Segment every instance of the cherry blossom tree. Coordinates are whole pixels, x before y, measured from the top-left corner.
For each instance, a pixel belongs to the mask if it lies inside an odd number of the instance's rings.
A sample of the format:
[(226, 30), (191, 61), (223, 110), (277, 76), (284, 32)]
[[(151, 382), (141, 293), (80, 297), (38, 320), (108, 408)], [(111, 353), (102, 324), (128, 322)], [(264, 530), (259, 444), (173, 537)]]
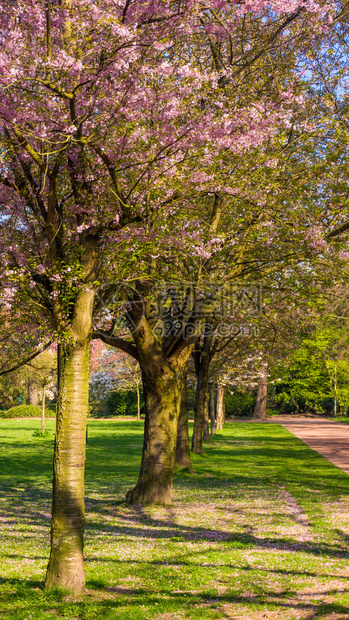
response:
[(100, 339), (94, 339), (90, 351), (90, 382), (89, 399), (91, 408), (97, 410), (101, 407), (101, 403), (113, 392), (136, 392), (137, 396), (137, 419), (140, 420), (141, 407), (140, 399), (140, 395), (142, 388), (142, 378), (138, 362), (129, 355), (122, 351), (106, 346)]

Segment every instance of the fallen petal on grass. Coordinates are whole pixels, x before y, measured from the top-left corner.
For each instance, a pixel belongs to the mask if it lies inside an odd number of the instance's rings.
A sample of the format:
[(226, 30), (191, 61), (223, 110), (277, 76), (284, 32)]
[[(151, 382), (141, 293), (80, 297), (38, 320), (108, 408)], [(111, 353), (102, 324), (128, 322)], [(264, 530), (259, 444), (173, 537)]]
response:
[[(84, 597), (67, 597), (64, 593), (44, 591), (42, 587), (49, 550), (49, 521), (53, 442), (52, 435), (29, 442), (35, 422), (28, 420), (1, 420), (0, 483), (0, 617), (5, 620), (47, 620), (68, 618), (72, 620), (174, 620), (178, 619), (209, 620), (347, 620), (349, 616), (349, 497), (349, 477), (302, 443), (281, 426), (265, 424), (230, 424), (205, 447), (206, 458), (193, 456), (194, 475), (182, 471), (175, 474), (173, 506), (168, 507), (130, 507), (123, 503), (126, 491), (136, 482), (141, 455), (142, 425), (131, 421), (89, 421), (89, 438), (86, 469), (86, 524), (85, 559), (87, 590)], [(47, 420), (48, 427), (53, 430), (53, 421)]]

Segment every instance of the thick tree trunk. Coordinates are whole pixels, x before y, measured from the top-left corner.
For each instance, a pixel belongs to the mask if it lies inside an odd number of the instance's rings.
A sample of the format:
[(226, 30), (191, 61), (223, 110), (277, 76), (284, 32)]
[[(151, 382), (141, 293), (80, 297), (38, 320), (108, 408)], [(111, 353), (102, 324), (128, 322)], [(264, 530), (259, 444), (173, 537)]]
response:
[(183, 383), (183, 371), (177, 367), (173, 367), (163, 359), (161, 365), (151, 364), (147, 369), (143, 359), (140, 364), (142, 369), (145, 404), (145, 421), (143, 449), (141, 467), (138, 481), (134, 489), (128, 492), (126, 498), (127, 502), (131, 504), (146, 504), (169, 505), (172, 501), (172, 483), (175, 461), (177, 438), (177, 427), (180, 410), (180, 406)]
[(84, 482), (86, 427), (88, 404), (89, 345), (86, 341), (85, 346), (71, 347), (60, 345), (58, 353), (58, 397), (54, 465), (51, 535), (51, 551), (45, 583), (46, 587), (61, 587), (75, 593), (81, 592), (84, 588), (85, 580), (83, 561), (84, 501)]
[(46, 392), (46, 388), (45, 386), (43, 387), (42, 400), (41, 421), (41, 431), (44, 432), (45, 430), (45, 400)]
[(192, 470), (190, 455), (189, 433), (188, 424), (187, 392), (187, 386), (186, 377), (185, 375), (181, 398), (180, 413), (178, 423), (176, 453), (175, 464), (178, 469), (187, 469)]
[(38, 388), (36, 384), (31, 380), (28, 380), (28, 404), (37, 406), (38, 404)]
[(256, 402), (253, 414), (253, 419), (265, 419), (266, 415), (267, 388), (267, 361), (262, 361), (260, 365), (258, 386)]
[(211, 428), (211, 435), (215, 435), (216, 431), (215, 409), (215, 404), (214, 387), (213, 385), (210, 386), (209, 395), (209, 413)]
[(106, 333), (102, 333), (102, 339), (107, 343), (128, 351), (139, 363), (142, 373), (145, 410), (144, 439), (140, 472), (137, 485), (126, 494), (126, 501), (132, 505), (146, 504), (169, 505), (172, 501), (172, 484), (175, 462), (177, 439), (177, 431), (185, 367), (194, 345), (194, 338), (183, 341), (176, 336), (165, 345), (153, 332), (154, 323), (145, 316), (143, 304), (135, 304), (128, 317), (132, 332), (134, 345)]
[(224, 386), (218, 384), (217, 389), (217, 396), (216, 415), (217, 431), (221, 431), (223, 428), (225, 414), (224, 416), (224, 396), (225, 390)]

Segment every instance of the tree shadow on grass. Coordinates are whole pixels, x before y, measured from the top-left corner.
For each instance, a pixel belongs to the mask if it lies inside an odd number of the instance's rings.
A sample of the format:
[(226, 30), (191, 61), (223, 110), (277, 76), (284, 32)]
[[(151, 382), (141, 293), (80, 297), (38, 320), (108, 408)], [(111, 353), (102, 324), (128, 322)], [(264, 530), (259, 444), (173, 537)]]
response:
[[(0, 601), (1, 617), (5, 619), (24, 617), (21, 613), (30, 614), (35, 618), (40, 614), (54, 613), (56, 617), (95, 618), (119, 618), (125, 620), (129, 617), (138, 617), (137, 612), (141, 612), (140, 618), (153, 618), (164, 612), (169, 611), (180, 613), (184, 611), (189, 619), (192, 610), (196, 618), (198, 609), (202, 608), (203, 617), (219, 617), (213, 613), (218, 611), (220, 618), (229, 618), (235, 606), (243, 607), (248, 619), (249, 609), (254, 618), (259, 613), (262, 619), (263, 613), (272, 610), (284, 612), (286, 618), (289, 611), (298, 615), (306, 613), (307, 620), (315, 620), (320, 617), (340, 614), (343, 619), (349, 617), (349, 606), (334, 602), (310, 602), (299, 600), (302, 594), (289, 589), (279, 592), (269, 589), (254, 595), (231, 591), (221, 594), (211, 590), (205, 590), (201, 592), (175, 591), (163, 588), (157, 592), (148, 588), (127, 588), (120, 586), (105, 587), (102, 583), (92, 580), (87, 583), (88, 590), (85, 596), (70, 601), (61, 591), (43, 591), (40, 584), (36, 581), (14, 579), (8, 580), (0, 579), (0, 585), (3, 589)], [(329, 588), (321, 592), (322, 597), (334, 596), (339, 591)], [(316, 591), (305, 593), (309, 597), (320, 595)], [(339, 592), (347, 595), (348, 589)], [(212, 609), (213, 615), (209, 614)]]
[(115, 525), (108, 523), (99, 523), (89, 519), (86, 530), (96, 533), (100, 530), (111, 535), (138, 537), (142, 539), (180, 539), (184, 541), (199, 541), (215, 542), (226, 541), (230, 548), (242, 548), (276, 550), (281, 551), (299, 552), (315, 556), (321, 556), (333, 558), (349, 558), (349, 553), (346, 536), (341, 542), (324, 542), (320, 543), (308, 541), (298, 542), (286, 537), (261, 537), (249, 532), (231, 532), (218, 529), (211, 529), (199, 526), (180, 525), (170, 520), (157, 519), (143, 513), (143, 508), (129, 509), (126, 514), (122, 513), (117, 514), (118, 519), (128, 521), (127, 525)]
[[(342, 540), (331, 543), (327, 542), (320, 543), (307, 541), (297, 542), (291, 538), (270, 536), (265, 538), (255, 535), (251, 532), (233, 532), (219, 529), (177, 524), (171, 519), (157, 519), (145, 513), (141, 507), (129, 507), (126, 513), (122, 511), (115, 512), (115, 502), (112, 509), (110, 499), (102, 500), (91, 499), (87, 517), (86, 534), (96, 535), (100, 531), (107, 534), (123, 537), (128, 536), (145, 539), (180, 539), (184, 541), (199, 541), (217, 542), (224, 541), (228, 543), (230, 548), (250, 548), (299, 552), (315, 556), (323, 556), (333, 558), (349, 558), (348, 541), (348, 536), (338, 530), (337, 535)], [(27, 525), (48, 527), (50, 523), (50, 513), (39, 507), (40, 501), (45, 505), (46, 509), (50, 510), (51, 494), (43, 490), (27, 487), (19, 492), (19, 496), (14, 496), (14, 501), (7, 506), (7, 525), (23, 520)], [(94, 520), (93, 513), (97, 513), (102, 516), (113, 514), (122, 524)], [(29, 532), (27, 536), (33, 536), (34, 532)]]

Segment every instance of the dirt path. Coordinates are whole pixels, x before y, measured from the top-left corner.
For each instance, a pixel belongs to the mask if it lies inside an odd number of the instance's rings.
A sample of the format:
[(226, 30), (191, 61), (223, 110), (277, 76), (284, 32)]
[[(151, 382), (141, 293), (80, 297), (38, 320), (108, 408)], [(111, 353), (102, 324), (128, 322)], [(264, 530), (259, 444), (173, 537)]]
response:
[(349, 425), (331, 420), (318, 418), (295, 418), (277, 416), (267, 422), (270, 423), (277, 423), (283, 426), (309, 446), (339, 468), (349, 474)]

